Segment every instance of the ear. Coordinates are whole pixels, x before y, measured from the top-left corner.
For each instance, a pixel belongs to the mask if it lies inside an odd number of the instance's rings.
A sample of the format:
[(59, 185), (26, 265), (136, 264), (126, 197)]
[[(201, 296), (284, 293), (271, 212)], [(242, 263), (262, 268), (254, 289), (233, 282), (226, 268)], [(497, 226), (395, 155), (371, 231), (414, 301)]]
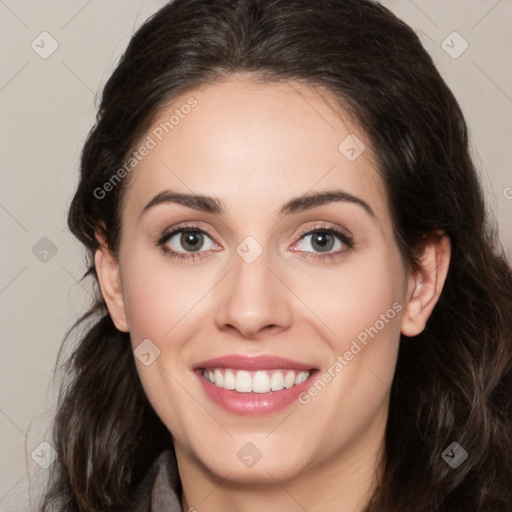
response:
[(404, 335), (412, 337), (422, 332), (432, 311), (440, 296), (448, 271), (451, 253), (451, 246), (449, 238), (445, 233), (436, 232), (426, 237), (418, 262), (416, 269), (412, 271), (409, 278), (408, 299), (402, 319), (401, 331)]
[(102, 231), (96, 230), (96, 237), (100, 245), (94, 255), (95, 267), (99, 282), (102, 295), (105, 301), (111, 317), (117, 329), (124, 332), (128, 332), (128, 324), (125, 310), (119, 270), (119, 262), (114, 256), (109, 249)]

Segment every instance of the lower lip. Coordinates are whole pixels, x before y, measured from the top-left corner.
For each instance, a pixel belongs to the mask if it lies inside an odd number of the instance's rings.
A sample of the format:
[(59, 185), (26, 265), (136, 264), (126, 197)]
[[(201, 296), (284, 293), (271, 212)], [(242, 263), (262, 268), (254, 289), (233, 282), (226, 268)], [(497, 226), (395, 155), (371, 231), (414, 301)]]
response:
[(311, 378), (313, 374), (304, 382), (289, 389), (285, 388), (279, 391), (271, 391), (267, 393), (242, 393), (231, 390), (227, 390), (214, 385), (210, 381), (205, 379), (200, 373), (195, 372), (209, 398), (225, 410), (233, 414), (244, 416), (260, 416), (275, 413), (285, 408), (298, 399), (299, 394), (307, 389), (311, 384)]

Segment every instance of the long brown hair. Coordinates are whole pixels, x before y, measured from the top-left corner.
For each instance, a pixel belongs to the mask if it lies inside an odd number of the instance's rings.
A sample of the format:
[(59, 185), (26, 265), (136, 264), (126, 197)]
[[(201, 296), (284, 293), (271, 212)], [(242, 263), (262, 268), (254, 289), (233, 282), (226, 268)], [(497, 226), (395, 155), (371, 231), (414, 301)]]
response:
[[(120, 209), (125, 184), (122, 180), (104, 199), (94, 193), (120, 169), (159, 109), (180, 94), (235, 72), (248, 72), (263, 82), (294, 80), (329, 90), (355, 116), (367, 134), (386, 187), (397, 239), (405, 260), (414, 263), (415, 251), (425, 235), (440, 229), (449, 235), (453, 249), (445, 287), (424, 331), (413, 339), (402, 336), (392, 389), (381, 482), (369, 506), (372, 511), (429, 512), (495, 512), (512, 510), (512, 396), (512, 273), (487, 221), (481, 187), (468, 150), (468, 132), (460, 107), (413, 31), (377, 2), (364, 0), (176, 0), (165, 5), (138, 30), (105, 87), (96, 122), (82, 150), (80, 182), (69, 211), (69, 229), (86, 247), (90, 265), (87, 276), (97, 281), (92, 257), (98, 245), (94, 232), (101, 225), (110, 248), (116, 254), (121, 234)], [(99, 291), (94, 306), (78, 323), (86, 330), (66, 366), (68, 378), (62, 390), (53, 434), (58, 457), (42, 511), (113, 511), (129, 509), (132, 494), (158, 455), (169, 445), (169, 433), (147, 401), (136, 371), (129, 335), (116, 330)], [(454, 440), (468, 452), (468, 459), (454, 470), (440, 456)]]

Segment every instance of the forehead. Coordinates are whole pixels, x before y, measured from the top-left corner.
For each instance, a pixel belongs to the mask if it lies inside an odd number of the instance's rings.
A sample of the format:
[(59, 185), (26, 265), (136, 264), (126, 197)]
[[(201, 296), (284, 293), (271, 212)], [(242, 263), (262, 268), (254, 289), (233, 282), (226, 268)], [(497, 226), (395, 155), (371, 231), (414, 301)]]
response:
[(341, 188), (372, 203), (377, 214), (385, 215), (386, 205), (382, 184), (375, 165), (369, 142), (355, 121), (327, 94), (300, 83), (259, 83), (244, 77), (235, 76), (180, 95), (159, 111), (152, 124), (135, 149), (148, 146), (131, 173), (123, 207), (127, 211), (140, 211), (153, 196), (167, 189), (219, 197), (225, 203), (226, 211), (241, 209), (257, 212), (275, 210), (289, 198), (315, 190)]

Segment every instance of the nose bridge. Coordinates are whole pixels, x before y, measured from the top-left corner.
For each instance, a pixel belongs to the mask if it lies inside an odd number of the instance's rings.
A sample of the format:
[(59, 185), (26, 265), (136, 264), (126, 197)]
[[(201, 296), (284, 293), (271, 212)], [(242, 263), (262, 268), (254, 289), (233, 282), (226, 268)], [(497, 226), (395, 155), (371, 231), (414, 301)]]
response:
[(236, 254), (233, 254), (233, 270), (226, 281), (217, 313), (217, 326), (222, 329), (233, 328), (245, 337), (253, 337), (266, 328), (273, 327), (274, 329), (287, 327), (291, 318), (290, 306), (285, 287), (269, 268), (273, 266), (270, 251), (264, 250), (252, 237), (248, 237), (236, 247)]

